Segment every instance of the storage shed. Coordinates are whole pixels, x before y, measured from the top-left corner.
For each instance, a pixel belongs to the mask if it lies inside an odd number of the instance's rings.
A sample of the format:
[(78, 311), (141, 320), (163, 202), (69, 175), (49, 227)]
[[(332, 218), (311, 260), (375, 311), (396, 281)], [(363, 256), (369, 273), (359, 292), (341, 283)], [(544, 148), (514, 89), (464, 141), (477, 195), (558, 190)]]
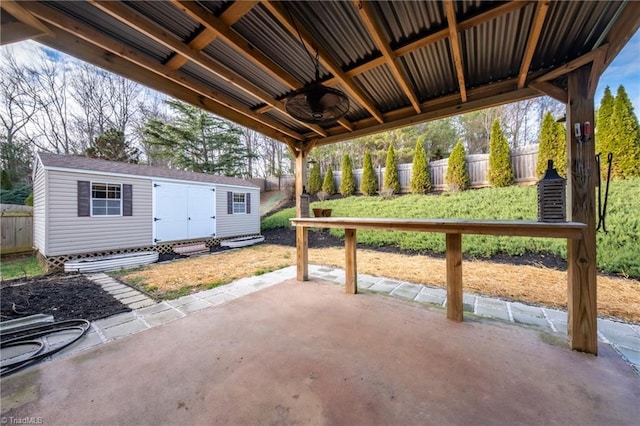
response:
[(78, 156), (38, 153), (35, 160), (33, 177), (34, 187), (34, 247), (46, 261), (49, 268), (59, 268), (65, 261), (76, 258), (151, 250), (167, 253), (178, 243), (189, 241), (206, 242), (208, 247), (226, 239), (260, 234), (259, 198), (261, 189), (250, 182), (240, 179), (141, 165), (115, 162)]

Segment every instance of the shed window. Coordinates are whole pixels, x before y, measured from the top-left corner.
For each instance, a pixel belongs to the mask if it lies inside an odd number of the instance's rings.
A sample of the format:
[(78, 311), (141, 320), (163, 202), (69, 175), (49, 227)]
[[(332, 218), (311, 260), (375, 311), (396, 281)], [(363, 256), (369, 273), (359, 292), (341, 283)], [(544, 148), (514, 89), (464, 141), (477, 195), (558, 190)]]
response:
[(102, 183), (92, 183), (91, 190), (91, 206), (92, 216), (118, 216), (122, 215), (122, 185), (118, 184)]
[(246, 213), (246, 204), (245, 193), (233, 193), (233, 213), (235, 214), (242, 213)]

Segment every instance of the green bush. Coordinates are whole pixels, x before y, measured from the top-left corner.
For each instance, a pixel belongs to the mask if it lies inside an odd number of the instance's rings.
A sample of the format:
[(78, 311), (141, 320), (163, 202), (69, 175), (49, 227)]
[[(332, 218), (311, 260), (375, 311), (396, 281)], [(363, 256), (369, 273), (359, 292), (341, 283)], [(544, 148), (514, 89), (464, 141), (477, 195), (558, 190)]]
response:
[(566, 129), (564, 123), (556, 123), (550, 111), (545, 114), (542, 122), (539, 139), (539, 149), (536, 167), (536, 173), (538, 177), (542, 177), (547, 169), (548, 160), (553, 159), (554, 167), (561, 176), (566, 177), (567, 166), (566, 147)]
[(33, 200), (34, 194), (32, 190), (24, 201), (24, 204), (28, 206), (33, 206)]
[(24, 205), (26, 200), (32, 191), (31, 187), (27, 185), (19, 185), (21, 186), (16, 186), (9, 190), (0, 190), (0, 203), (7, 204), (11, 204)]
[(450, 190), (459, 191), (465, 190), (469, 187), (470, 183), (466, 162), (466, 152), (461, 138), (454, 147), (449, 157), (446, 178), (446, 182), (448, 185)]
[(318, 163), (314, 162), (311, 169), (308, 180), (307, 185), (307, 192), (312, 195), (314, 195), (321, 190), (322, 186), (322, 181), (320, 167)]
[(360, 191), (365, 195), (375, 195), (378, 189), (377, 180), (373, 166), (371, 156), (368, 150), (365, 153), (363, 168), (363, 173), (360, 187)]
[(384, 188), (392, 193), (399, 193), (401, 189), (398, 173), (397, 166), (397, 161), (394, 149), (392, 144), (390, 144), (387, 153), (385, 168)]
[(414, 194), (425, 194), (431, 190), (431, 184), (428, 164), (423, 146), (419, 138), (416, 142), (414, 158), (413, 159), (411, 181), (411, 192)]
[(335, 194), (336, 190), (336, 188), (333, 173), (331, 166), (330, 164), (327, 168), (327, 171), (325, 175), (324, 181), (322, 185), (322, 190), (328, 194), (329, 196)]
[(514, 179), (513, 169), (511, 161), (509, 145), (506, 138), (503, 133), (498, 119), (494, 119), (489, 144), (489, 159), (488, 180), (491, 186), (496, 187), (504, 187), (509, 186), (513, 183)]
[(631, 102), (623, 86), (621, 84), (618, 89), (614, 104), (611, 128), (613, 132), (613, 139), (615, 143), (612, 150), (613, 156), (612, 177), (624, 179), (640, 176), (640, 127)]
[(356, 185), (355, 179), (353, 174), (353, 170), (351, 158), (348, 154), (344, 154), (342, 164), (341, 178), (340, 193), (344, 196), (350, 196), (355, 193)]

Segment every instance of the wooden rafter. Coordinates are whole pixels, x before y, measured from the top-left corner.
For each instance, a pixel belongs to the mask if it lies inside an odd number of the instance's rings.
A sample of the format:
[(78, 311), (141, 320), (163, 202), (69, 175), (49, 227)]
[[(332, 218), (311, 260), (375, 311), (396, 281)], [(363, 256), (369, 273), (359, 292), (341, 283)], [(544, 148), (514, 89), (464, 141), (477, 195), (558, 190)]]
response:
[(452, 0), (445, 0), (444, 4), (448, 23), (449, 39), (458, 81), (459, 85), (461, 102), (467, 102), (466, 87), (464, 73), (464, 69), (462, 59), (462, 55), (456, 21), (454, 4)]
[(539, 0), (537, 4), (535, 13), (527, 41), (527, 43), (521, 64), (518, 81), (518, 88), (524, 88), (530, 66), (534, 55), (547, 13), (549, 8), (550, 0)]
[[(230, 26), (239, 20), (257, 4), (257, 0), (245, 0), (241, 1), (237, 1), (232, 4), (221, 14), (219, 18), (225, 25)], [(189, 43), (189, 47), (199, 51), (203, 49), (215, 40), (218, 34), (205, 26)], [(186, 57), (176, 54), (165, 64), (172, 69), (178, 69), (184, 65), (188, 60)]]
[(568, 103), (568, 95), (566, 90), (551, 83), (547, 82), (532, 82), (527, 85), (536, 90), (542, 94), (549, 96), (564, 104)]
[[(132, 10), (122, 4), (111, 1), (100, 1), (88, 0), (92, 5), (138, 31), (153, 39), (157, 42), (187, 58), (202, 67), (210, 71), (259, 100), (288, 115), (282, 103), (256, 85), (201, 53), (192, 49), (187, 45), (172, 37), (155, 24), (140, 16)], [(326, 132), (319, 126), (301, 123), (321, 136), (326, 136)]]
[[(19, 21), (37, 30), (40, 34), (51, 35), (53, 34), (49, 28), (40, 20), (32, 14), (20, 4), (16, 1), (12, 0), (4, 0), (0, 3), (0, 7)], [(3, 26), (3, 34), (4, 32), (4, 24)]]
[(319, 60), (334, 76), (350, 95), (354, 97), (378, 122), (382, 123), (383, 119), (382, 115), (375, 106), (362, 91), (346, 74), (336, 62), (332, 59), (328, 53), (311, 35), (303, 26), (296, 27), (289, 17), (283, 5), (278, 2), (262, 0), (261, 4), (265, 6), (274, 17), (296, 38), (299, 31), (306, 48), (312, 51), (318, 50)]
[(291, 89), (301, 87), (301, 83), (279, 65), (274, 62), (255, 48), (248, 42), (234, 31), (225, 23), (196, 2), (194, 1), (172, 0), (172, 3), (182, 11), (220, 37), (229, 45), (248, 60), (262, 69), (277, 79), (282, 83)]
[(535, 79), (535, 82), (544, 82), (552, 80), (562, 76), (583, 66), (594, 61), (599, 56), (603, 50), (609, 50), (609, 44), (603, 44), (602, 46), (571, 61)]
[(378, 49), (382, 52), (386, 64), (390, 69), (397, 82), (407, 97), (417, 113), (421, 112), (419, 102), (410, 84), (405, 72), (399, 65), (386, 37), (383, 34), (383, 30), (376, 20), (374, 12), (368, 1), (360, 0), (354, 0), (363, 22)]
[[(40, 3), (29, 2), (25, 4), (32, 13), (40, 19), (52, 25), (129, 61), (145, 69), (162, 76), (173, 82), (196, 92), (255, 121), (259, 122), (295, 139), (300, 140), (304, 138), (298, 133), (270, 118), (256, 113), (239, 102), (213, 90), (209, 87), (192, 79), (157, 62), (141, 52), (134, 50), (110, 37), (106, 36), (94, 29), (70, 18)], [(239, 120), (238, 123), (244, 125), (243, 120)]]

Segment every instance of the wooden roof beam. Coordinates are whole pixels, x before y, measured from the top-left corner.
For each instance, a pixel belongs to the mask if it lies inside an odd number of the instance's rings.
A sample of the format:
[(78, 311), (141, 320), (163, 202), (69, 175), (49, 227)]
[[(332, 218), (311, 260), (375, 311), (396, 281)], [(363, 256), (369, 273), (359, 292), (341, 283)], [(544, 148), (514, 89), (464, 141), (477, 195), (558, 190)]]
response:
[[(125, 59), (147, 70), (164, 77), (168, 80), (194, 91), (254, 121), (261, 123), (295, 139), (302, 140), (303, 136), (274, 120), (256, 113), (239, 102), (213, 90), (206, 86), (157, 62), (146, 55), (102, 34), (94, 29), (70, 18), (41, 3), (29, 2), (25, 5), (33, 14), (43, 21), (48, 23), (105, 50), (115, 55)], [(244, 125), (243, 120), (233, 119), (240, 124)]]
[(462, 54), (459, 39), (459, 34), (457, 28), (454, 5), (453, 0), (445, 0), (444, 4), (448, 23), (449, 39), (458, 81), (460, 90), (460, 96), (463, 103), (467, 101), (466, 88), (464, 73), (464, 69), (462, 61)]
[(628, 1), (624, 7), (610, 31), (606, 36), (605, 40), (610, 46), (607, 52), (602, 72), (606, 69), (619, 53), (629, 40), (636, 32), (640, 27), (640, 2), (634, 1)]
[(173, 5), (211, 31), (215, 33), (234, 49), (248, 60), (259, 67), (291, 89), (295, 89), (302, 86), (299, 81), (281, 67), (255, 48), (247, 41), (230, 28), (227, 24), (194, 1), (172, 0)]
[(46, 34), (35, 28), (19, 21), (9, 22), (11, 23), (2, 24), (1, 31), (0, 45), (6, 45), (25, 40), (32, 39), (46, 35)]
[(602, 46), (575, 59), (535, 79), (534, 82), (544, 82), (553, 80), (579, 68), (592, 62), (600, 55), (602, 54), (602, 51), (606, 51), (610, 48), (608, 44), (603, 44)]
[(547, 82), (532, 82), (527, 85), (536, 90), (542, 94), (549, 96), (566, 105), (568, 101), (568, 95), (566, 90), (551, 83)]
[(357, 87), (336, 62), (332, 59), (328, 53), (311, 35), (302, 25), (296, 27), (290, 19), (284, 6), (279, 2), (262, 0), (261, 3), (274, 17), (279, 22), (287, 29), (292, 36), (297, 37), (299, 31), (306, 49), (313, 51), (317, 49), (319, 56), (319, 61), (337, 78), (339, 83), (379, 122), (382, 123), (383, 119), (382, 115), (359, 87)]
[(417, 113), (421, 112), (419, 101), (410, 85), (409, 80), (404, 71), (399, 65), (393, 52), (389, 45), (388, 41), (383, 34), (383, 30), (376, 20), (375, 14), (372, 7), (367, 0), (353, 0), (363, 22), (378, 49), (382, 52), (386, 64), (390, 69), (397, 82), (407, 97)]
[(537, 45), (549, 7), (550, 0), (539, 0), (537, 4), (535, 13), (529, 34), (519, 73), (518, 84), (519, 89), (524, 88), (528, 73)]
[[(31, 13), (15, 0), (4, 0), (0, 3), (0, 7), (19, 21), (31, 27), (40, 34), (52, 36), (53, 34), (49, 27), (48, 27), (40, 20)], [(3, 24), (3, 39), (5, 35), (4, 32), (5, 27)]]
[[(257, 0), (240, 0), (233, 3), (221, 14), (219, 18), (225, 25), (230, 26), (239, 20), (257, 4)], [(218, 33), (206, 27), (204, 27), (193, 39), (188, 45), (192, 49), (200, 51), (214, 41)], [(188, 62), (187, 58), (181, 55), (175, 54), (165, 65), (172, 69), (178, 69)]]
[[(284, 105), (264, 90), (239, 75), (235, 72), (223, 66), (201, 53), (190, 48), (185, 44), (172, 37), (159, 27), (120, 3), (111, 1), (102, 1), (88, 0), (92, 5), (129, 26), (168, 48), (172, 49), (202, 67), (212, 72), (254, 97), (287, 115)], [(319, 126), (300, 122), (304, 126), (322, 136), (326, 136), (326, 132)]]

